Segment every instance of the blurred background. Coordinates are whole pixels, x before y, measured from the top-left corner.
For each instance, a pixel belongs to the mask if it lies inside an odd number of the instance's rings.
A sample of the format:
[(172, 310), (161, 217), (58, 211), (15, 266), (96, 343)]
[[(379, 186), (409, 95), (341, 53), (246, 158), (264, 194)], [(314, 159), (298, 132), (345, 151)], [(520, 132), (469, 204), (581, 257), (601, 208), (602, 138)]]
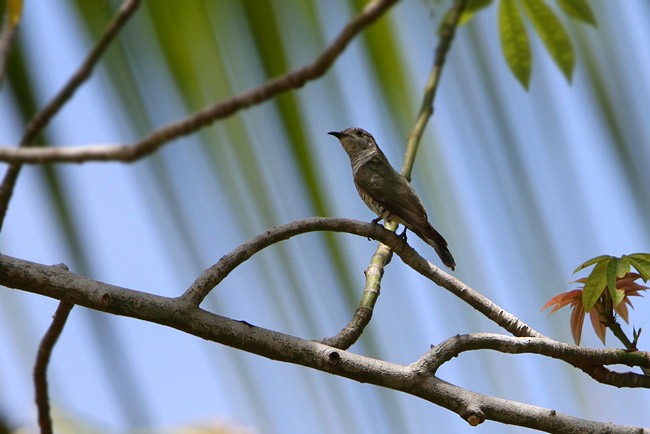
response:
[[(572, 269), (593, 255), (649, 252), (650, 184), (647, 107), (650, 96), (650, 2), (592, 0), (598, 28), (574, 22), (557, 10), (570, 32), (578, 57), (572, 84), (567, 83), (537, 38), (533, 36), (533, 73), (528, 93), (514, 78), (501, 57), (494, 4), (457, 32), (435, 104), (436, 110), (423, 138), (413, 172), (413, 183), (425, 203), (432, 223), (447, 239), (459, 266), (453, 274), (545, 335), (571, 343), (568, 309), (549, 316), (539, 308), (553, 295), (571, 289)], [(65, 263), (74, 271), (102, 281), (167, 296), (180, 295), (200, 272), (239, 244), (270, 227), (310, 216), (339, 216), (368, 221), (374, 217), (356, 195), (346, 154), (329, 132), (356, 125), (371, 131), (395, 167), (401, 167), (406, 138), (415, 120), (423, 88), (433, 60), (437, 25), (451, 1), (402, 1), (353, 42), (324, 78), (169, 144), (149, 158), (131, 164), (113, 163), (24, 167), (0, 239), (2, 253), (45, 264)], [(78, 308), (74, 308), (49, 366), (51, 395), (57, 432), (179, 432), (188, 427), (214, 427), (250, 433), (373, 433), (422, 432), (436, 428), (457, 433), (529, 432), (489, 422), (472, 429), (455, 414), (414, 397), (251, 355), (155, 325)], [(46, 130), (42, 142), (54, 146), (132, 143), (155, 128), (312, 61), (364, 5), (364, 1), (151, 1), (144, 2), (92, 76)], [(266, 249), (232, 273), (202, 305), (220, 314), (311, 340), (335, 334), (348, 322), (359, 300), (374, 242), (348, 235), (308, 234)], [(118, 7), (117, 1), (28, 0), (0, 99), (0, 145), (16, 145), (29, 118), (61, 88), (89, 52)], [(439, 370), (442, 379), (478, 392), (516, 400), (599, 421), (646, 425), (650, 398), (646, 390), (623, 390), (597, 384), (581, 372), (551, 359), (482, 352), (465, 353)], [(394, 259), (387, 268), (374, 318), (352, 351), (397, 363), (410, 364), (432, 345), (458, 333), (503, 332), (469, 307)], [(36, 427), (31, 373), (38, 344), (57, 305), (54, 300), (0, 287), (0, 419), (11, 428)], [(630, 320), (635, 327), (647, 326), (648, 302), (639, 298)], [(433, 262), (440, 264), (432, 249), (413, 236), (408, 241)], [(582, 345), (602, 347), (587, 323)], [(609, 345), (620, 347), (610, 334)]]

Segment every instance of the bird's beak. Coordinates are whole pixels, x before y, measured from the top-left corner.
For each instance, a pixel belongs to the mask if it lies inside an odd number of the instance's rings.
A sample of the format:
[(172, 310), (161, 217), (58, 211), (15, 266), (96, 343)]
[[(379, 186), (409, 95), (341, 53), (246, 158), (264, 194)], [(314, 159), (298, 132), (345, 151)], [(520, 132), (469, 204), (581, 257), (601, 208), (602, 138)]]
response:
[(342, 132), (332, 131), (331, 131), (327, 133), (327, 134), (331, 135), (339, 139), (342, 139), (340, 138), (344, 135)]

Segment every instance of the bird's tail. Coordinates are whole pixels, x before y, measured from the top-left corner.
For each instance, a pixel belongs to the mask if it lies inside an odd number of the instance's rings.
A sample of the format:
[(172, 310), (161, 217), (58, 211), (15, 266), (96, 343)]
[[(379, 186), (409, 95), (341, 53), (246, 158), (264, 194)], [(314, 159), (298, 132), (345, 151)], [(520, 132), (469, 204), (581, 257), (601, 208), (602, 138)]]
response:
[(421, 234), (417, 234), (425, 241), (434, 248), (436, 252), (444, 264), (452, 270), (454, 270), (456, 265), (455, 261), (451, 253), (447, 247), (448, 243), (429, 223), (425, 232)]

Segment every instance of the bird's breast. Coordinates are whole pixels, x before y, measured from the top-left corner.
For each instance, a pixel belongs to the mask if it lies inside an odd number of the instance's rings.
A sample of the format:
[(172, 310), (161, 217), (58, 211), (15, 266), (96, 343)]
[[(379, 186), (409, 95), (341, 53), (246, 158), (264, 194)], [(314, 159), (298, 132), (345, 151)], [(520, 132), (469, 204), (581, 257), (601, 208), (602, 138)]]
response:
[(370, 195), (363, 189), (356, 185), (357, 190), (359, 195), (367, 206), (378, 216), (379, 216), (383, 219), (390, 220), (390, 212), (385, 206)]

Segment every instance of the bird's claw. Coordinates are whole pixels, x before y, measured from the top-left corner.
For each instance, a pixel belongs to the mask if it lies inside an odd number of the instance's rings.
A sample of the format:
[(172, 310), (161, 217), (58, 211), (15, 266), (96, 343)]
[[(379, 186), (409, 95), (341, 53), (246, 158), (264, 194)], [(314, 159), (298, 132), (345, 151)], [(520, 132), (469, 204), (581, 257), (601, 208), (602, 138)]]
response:
[[(380, 217), (378, 217), (372, 220), (371, 221), (372, 224), (379, 224), (379, 221), (383, 219)], [(371, 237), (367, 237), (368, 241), (371, 241), (372, 239)]]

